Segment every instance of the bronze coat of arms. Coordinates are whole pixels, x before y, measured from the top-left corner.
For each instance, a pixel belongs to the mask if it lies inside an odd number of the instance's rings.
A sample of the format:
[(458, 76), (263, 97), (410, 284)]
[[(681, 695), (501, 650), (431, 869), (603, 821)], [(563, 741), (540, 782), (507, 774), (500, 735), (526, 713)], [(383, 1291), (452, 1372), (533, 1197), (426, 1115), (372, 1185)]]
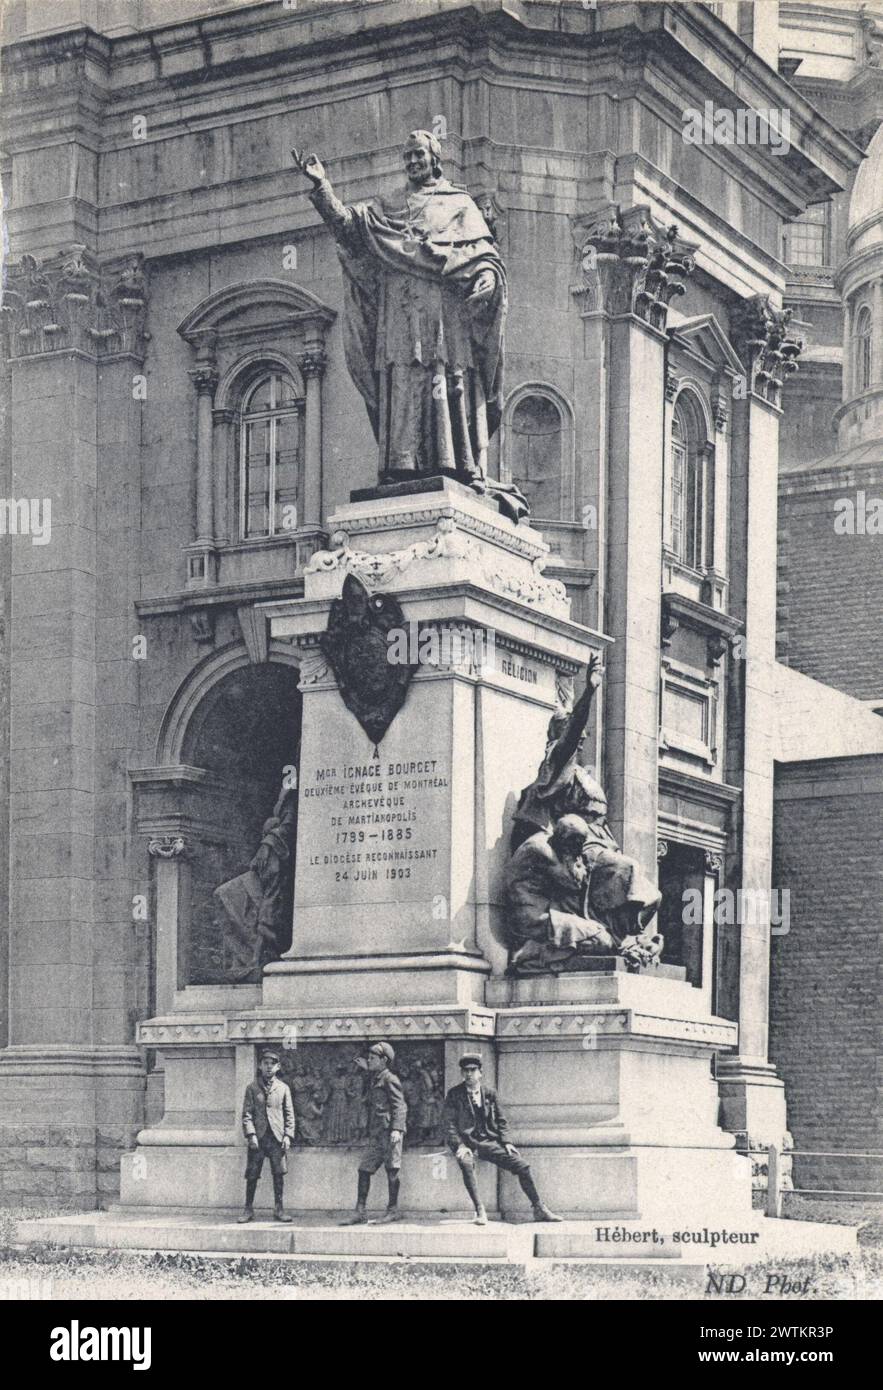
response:
[(410, 664), (390, 660), (389, 632), (406, 629), (406, 621), (401, 606), (393, 596), (379, 593), (371, 594), (355, 576), (346, 575), (341, 598), (332, 602), (327, 630), (320, 638), (320, 646), (335, 675), (343, 701), (376, 747), (404, 702), (414, 668)]

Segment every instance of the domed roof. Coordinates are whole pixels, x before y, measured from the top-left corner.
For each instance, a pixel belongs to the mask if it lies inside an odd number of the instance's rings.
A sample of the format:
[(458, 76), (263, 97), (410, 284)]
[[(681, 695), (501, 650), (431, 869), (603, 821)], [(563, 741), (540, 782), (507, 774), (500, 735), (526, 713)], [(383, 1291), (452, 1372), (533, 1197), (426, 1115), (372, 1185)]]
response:
[(870, 143), (864, 160), (858, 170), (851, 195), (848, 222), (850, 233), (860, 225), (874, 216), (883, 227), (883, 124), (881, 124)]

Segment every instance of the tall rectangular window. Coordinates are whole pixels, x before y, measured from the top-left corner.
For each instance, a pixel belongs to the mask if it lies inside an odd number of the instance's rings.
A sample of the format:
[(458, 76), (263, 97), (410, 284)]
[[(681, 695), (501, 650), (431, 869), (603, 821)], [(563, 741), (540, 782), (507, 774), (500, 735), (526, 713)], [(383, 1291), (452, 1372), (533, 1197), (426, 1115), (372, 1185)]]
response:
[(671, 550), (684, 565), (700, 571), (711, 565), (713, 558), (714, 502), (713, 487), (714, 451), (707, 438), (698, 408), (691, 403), (688, 393), (683, 393), (678, 400), (672, 417), (669, 531)]
[(809, 207), (799, 219), (785, 226), (783, 234), (783, 260), (792, 267), (805, 266), (826, 266), (830, 263), (829, 204), (818, 204)]
[(298, 524), (298, 481), (302, 448), (303, 403), (298, 398), (290, 378), (283, 374), (273, 372), (263, 377), (249, 389), (241, 410), (238, 435), (239, 451), (240, 539), (249, 539), (272, 536), (295, 529)]

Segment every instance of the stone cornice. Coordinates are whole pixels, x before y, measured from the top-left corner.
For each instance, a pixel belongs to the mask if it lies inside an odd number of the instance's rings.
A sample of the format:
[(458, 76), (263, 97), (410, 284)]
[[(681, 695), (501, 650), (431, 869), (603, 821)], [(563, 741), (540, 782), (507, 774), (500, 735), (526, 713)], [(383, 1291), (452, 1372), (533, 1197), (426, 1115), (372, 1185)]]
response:
[(145, 1020), (137, 1025), (136, 1038), (141, 1046), (156, 1046), (229, 1043), (252, 1044), (271, 1041), (294, 1046), (294, 1041), (348, 1041), (374, 1038), (413, 1039), (461, 1038), (465, 1036), (494, 1037), (495, 1011), (478, 1006), (437, 1008), (423, 1006), (415, 1009), (360, 1010), (344, 1014), (339, 1011), (299, 1010), (295, 1013), (272, 1013), (173, 1015)]
[[(379, 502), (376, 512), (346, 517), (334, 534), (342, 538), (340, 545), (350, 536), (390, 529), (391, 520), (398, 529), (412, 525), (433, 526), (437, 532), (447, 532), (453, 529), (502, 545), (514, 553), (522, 556), (532, 563), (538, 559), (546, 560), (550, 549), (537, 532), (532, 532), (534, 539), (520, 532), (528, 530), (526, 526), (513, 531), (499, 522), (496, 515), (490, 511), (487, 518), (477, 516), (460, 509), (455, 510), (443, 493), (439, 495), (439, 504), (410, 511), (399, 509), (393, 515)], [(455, 528), (450, 528), (447, 523), (455, 519)]]
[(483, 44), (513, 42), (520, 48), (571, 51), (584, 62), (587, 45), (598, 53), (615, 48), (632, 67), (657, 61), (662, 54), (696, 91), (697, 98), (738, 89), (747, 105), (790, 110), (796, 155), (814, 191), (831, 192), (859, 162), (859, 150), (704, 6), (625, 4), (586, 9), (580, 5), (554, 6), (554, 24), (545, 7), (525, 7), (516, 15), (499, 0), (482, 0), (481, 4), (463, 4), (402, 21), (400, 7), (380, 2), (358, 10), (358, 23), (351, 23), (357, 7), (339, 4), (335, 12), (285, 9), (278, 2), (155, 27), (143, 33), (107, 39), (84, 28), (8, 44), (7, 73), (17, 73), (21, 87), (40, 85), (39, 66), (87, 53), (96, 69), (113, 62), (115, 94), (124, 101), (126, 88), (201, 88), (208, 96), (220, 82), (275, 67), (313, 65), (322, 55), (331, 55), (343, 67), (351, 67), (360, 53), (374, 60), (382, 54), (400, 66), (413, 54), (437, 53), (447, 39), (460, 49), (464, 63), (473, 63)]
[(171, 614), (178, 614), (201, 608), (236, 606), (246, 602), (300, 598), (303, 594), (303, 578), (292, 577), (237, 585), (224, 585), (197, 591), (187, 590), (160, 597), (135, 600), (135, 610), (139, 617), (159, 617)]
[[(780, 474), (778, 482), (779, 495), (804, 497), (811, 493), (835, 492), (840, 495), (850, 488), (883, 485), (883, 440), (880, 440), (879, 458), (864, 461), (850, 461), (846, 466), (836, 463), (826, 463), (797, 472)], [(847, 455), (852, 451), (843, 451)]]
[(731, 785), (699, 777), (670, 766), (659, 766), (659, 789), (669, 794), (683, 795), (710, 807), (728, 809), (740, 799), (741, 793), (740, 789)]
[[(676, 44), (680, 57), (679, 68), (689, 80), (693, 66), (706, 71), (703, 98), (718, 81), (730, 104), (734, 90), (739, 91), (742, 104), (758, 109), (789, 110), (793, 133), (792, 152), (800, 152), (802, 164), (824, 171), (825, 178), (810, 180), (813, 190), (832, 192), (842, 187), (844, 177), (861, 162), (861, 150), (828, 121), (783, 77), (746, 45), (730, 26), (711, 12), (705, 5), (666, 4), (646, 6), (646, 12), (659, 11), (648, 26), (660, 30), (659, 43)], [(702, 60), (703, 48), (714, 54), (714, 78), (707, 70)], [(803, 153), (808, 146), (813, 153)]]

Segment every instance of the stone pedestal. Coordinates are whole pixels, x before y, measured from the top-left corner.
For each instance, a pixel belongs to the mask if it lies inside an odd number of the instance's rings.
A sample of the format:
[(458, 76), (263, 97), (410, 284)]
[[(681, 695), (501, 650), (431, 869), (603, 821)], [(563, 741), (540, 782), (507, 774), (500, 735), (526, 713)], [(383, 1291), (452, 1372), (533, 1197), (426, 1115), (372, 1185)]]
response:
[[(711, 1054), (737, 1045), (737, 1025), (709, 1016), (704, 995), (670, 968), (629, 975), (621, 960), (595, 960), (583, 971), (523, 979), (506, 978), (500, 882), (518, 793), (536, 775), (559, 686), (578, 676), (606, 639), (570, 621), (564, 588), (541, 573), (548, 547), (530, 527), (514, 525), (460, 484), (440, 478), (411, 493), (364, 497), (340, 509), (327, 523), (334, 549), (316, 555), (307, 570), (304, 598), (266, 606), (274, 641), (290, 641), (300, 663), (303, 704), (293, 945), (286, 957), (266, 968), (259, 1003), (184, 1012), (191, 990), (175, 996), (171, 1012), (140, 1025), (139, 1041), (162, 1052), (167, 1077), (166, 1113), (123, 1166), (122, 1197), (126, 1205), (234, 1207), (241, 1200), (245, 1152), (237, 1112), (263, 1042), (278, 1045), (302, 1121), (288, 1181), (288, 1202), (305, 1211), (352, 1206), (360, 1141), (358, 1116), (343, 1093), (355, 1057), (371, 1040), (389, 1040), (412, 1108), (400, 1199), (408, 1211), (469, 1211), (461, 1177), (438, 1125), (442, 1092), (459, 1081), (462, 1051), (481, 1052), (486, 1084), (499, 1087), (515, 1141), (531, 1163), (545, 1201), (571, 1216), (733, 1215), (750, 1213), (750, 1167), (719, 1128)], [(403, 705), (375, 746), (345, 702), (319, 641), (348, 574), (401, 604), (415, 670)], [(479, 1179), (489, 1211), (528, 1214), (516, 1181), (480, 1165)], [(386, 1199), (382, 1173), (371, 1191), (374, 1205)], [(586, 751), (598, 754), (598, 729), (591, 729)], [(319, 1096), (320, 1117), (311, 1117), (310, 1098)]]
[[(306, 570), (304, 599), (266, 606), (274, 639), (292, 641), (301, 658), (303, 705), (294, 943), (288, 958), (269, 967), (263, 987), (267, 1007), (463, 1004), (482, 1001), (485, 978), (505, 960), (500, 931), (499, 877), (507, 852), (508, 827), (519, 789), (534, 776), (559, 683), (575, 678), (604, 640), (571, 621), (564, 587), (541, 573), (549, 549), (536, 531), (503, 518), (496, 508), (456, 482), (440, 477), (432, 490), (358, 501), (341, 508), (327, 522), (335, 549), (317, 554)], [(404, 703), (377, 747), (345, 705), (318, 643), (347, 574), (357, 577), (372, 593), (393, 594), (405, 613), (407, 654), (416, 668)]]
[[(635, 1217), (745, 1215), (751, 1208), (751, 1166), (734, 1151), (734, 1138), (718, 1127), (718, 1093), (710, 1070), (713, 1052), (736, 1044), (737, 1025), (706, 1014), (700, 992), (681, 980), (626, 973), (619, 965), (602, 972), (491, 982), (487, 995), (500, 1006), (496, 1016), (497, 1078), (521, 1152), (530, 1160), (540, 1190), (548, 1204), (570, 1215)], [(506, 1211), (519, 1206), (518, 1186), (506, 1178), (503, 1183), (501, 1207)]]

